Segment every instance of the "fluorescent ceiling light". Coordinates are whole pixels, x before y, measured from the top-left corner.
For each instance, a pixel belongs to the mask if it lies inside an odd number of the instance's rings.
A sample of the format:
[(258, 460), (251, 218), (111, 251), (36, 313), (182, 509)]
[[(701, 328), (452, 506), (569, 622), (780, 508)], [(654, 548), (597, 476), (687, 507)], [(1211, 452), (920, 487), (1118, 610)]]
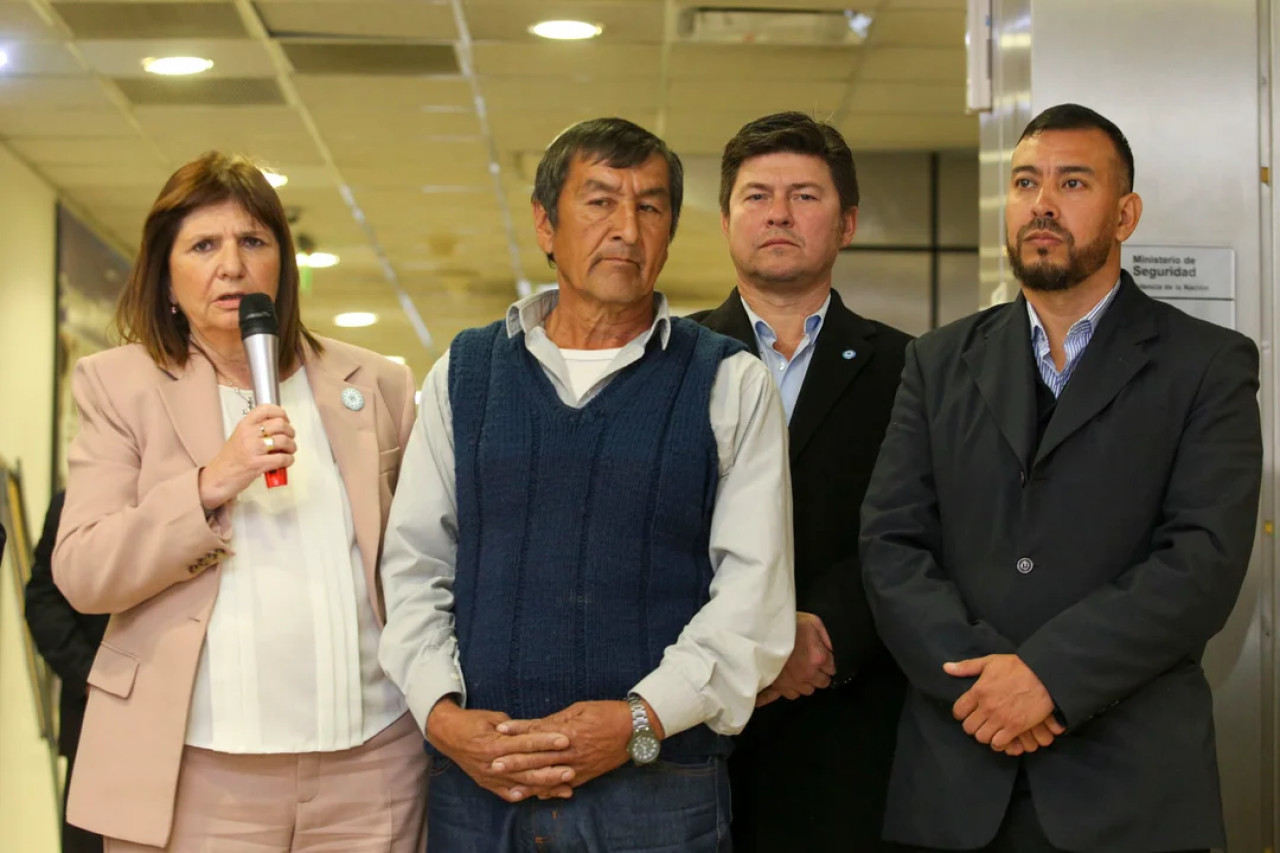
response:
[(366, 312), (346, 312), (338, 315), (334, 317), (334, 324), (340, 327), (351, 328), (365, 327), (375, 324), (378, 320), (376, 313)]
[(340, 261), (340, 257), (332, 253), (320, 252), (305, 253), (301, 252), (296, 254), (296, 261), (299, 267), (309, 267), (315, 269), (320, 269), (329, 268), (337, 265)]
[(391, 361), (400, 365), (405, 365), (406, 361), (405, 357), (396, 355), (389, 355), (385, 357)]
[(167, 76), (175, 76), (199, 74), (212, 68), (214, 64), (212, 60), (200, 57), (180, 56), (172, 57), (150, 58), (143, 59), (144, 70), (150, 73)]
[(266, 168), (260, 168), (260, 170), (273, 188), (278, 188), (288, 184), (288, 176)]
[(754, 45), (823, 46), (854, 46), (862, 44), (868, 36), (874, 22), (873, 15), (854, 9), (728, 8), (712, 6), (691, 6), (680, 11), (677, 21), (677, 34), (682, 40), (706, 43)]
[(567, 20), (551, 20), (539, 22), (530, 27), (529, 32), (544, 38), (558, 40), (578, 40), (587, 39), (600, 35), (603, 30), (602, 26), (581, 21)]

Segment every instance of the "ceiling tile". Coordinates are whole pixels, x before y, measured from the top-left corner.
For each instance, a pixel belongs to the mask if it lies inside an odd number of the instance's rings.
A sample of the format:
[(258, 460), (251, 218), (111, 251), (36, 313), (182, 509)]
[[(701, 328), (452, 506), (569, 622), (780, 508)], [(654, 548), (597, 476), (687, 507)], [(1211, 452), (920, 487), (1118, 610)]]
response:
[(281, 105), (285, 103), (284, 95), (275, 79), (271, 77), (245, 78), (229, 78), (179, 78), (115, 79), (115, 83), (128, 100), (136, 106), (213, 106), (217, 107)]
[(28, 2), (0, 2), (0, 40), (11, 41), (60, 40), (62, 34), (55, 24), (51, 26)]
[(487, 160), (482, 149), (450, 161), (432, 156), (405, 158), (390, 164), (350, 165), (339, 164), (339, 168), (345, 180), (355, 189), (373, 188), (378, 189), (417, 189), (434, 186), (455, 187), (485, 187), (490, 180)]
[[(559, 133), (577, 122), (601, 117), (601, 113), (591, 110), (582, 110), (573, 105), (558, 104), (555, 108), (527, 112), (507, 111), (496, 112), (490, 115), (490, 127), (500, 151), (510, 152), (543, 151)], [(614, 113), (648, 129), (654, 128), (656, 123), (656, 112), (633, 112), (622, 110)], [(514, 164), (514, 155), (510, 155), (503, 160), (504, 168)]]
[(448, 141), (452, 138), (479, 139), (481, 128), (478, 116), (468, 108), (450, 108), (446, 110), (431, 110), (415, 108), (400, 110), (384, 110), (379, 103), (371, 103), (363, 107), (341, 107), (311, 106), (309, 111), (320, 132), (332, 145), (334, 141), (352, 137), (369, 141), (374, 129), (380, 137), (415, 141)]
[(101, 106), (88, 109), (6, 106), (0, 105), (0, 137), (15, 137), (30, 136), (84, 138), (126, 136), (135, 132), (121, 112), (110, 106)]
[(855, 88), (849, 104), (849, 112), (856, 113), (944, 113), (955, 116), (963, 114), (965, 107), (965, 90), (963, 85), (945, 85), (910, 83), (882, 83), (860, 82)]
[(883, 4), (887, 8), (895, 10), (954, 10), (963, 12), (966, 8), (967, 0), (883, 0)]
[(790, 82), (759, 80), (740, 87), (709, 86), (693, 81), (673, 81), (669, 87), (668, 104), (673, 111), (739, 111), (754, 110), (761, 116), (780, 111), (795, 110), (822, 117), (835, 111), (840, 105), (847, 86), (840, 82), (814, 82), (800, 87)]
[(433, 105), (472, 108), (473, 102), (469, 84), (462, 78), (445, 78), (425, 79), (409, 77), (372, 78), (357, 76), (298, 76), (294, 81), (300, 97), (310, 107), (321, 109), (354, 109), (376, 104), (386, 111), (416, 110)]
[(11, 107), (27, 107), (37, 109), (62, 108), (105, 107), (111, 104), (102, 87), (97, 81), (87, 78), (49, 77), (0, 77), (0, 110)]
[(978, 143), (978, 116), (956, 115), (869, 115), (848, 116), (838, 126), (851, 148), (867, 150), (885, 150), (908, 149), (924, 150), (950, 148), (976, 147)]
[(967, 71), (964, 47), (944, 48), (877, 48), (869, 50), (858, 72), (858, 81), (890, 81), (907, 82), (916, 81), (951, 82), (959, 86), (964, 86)]
[(52, 6), (78, 39), (147, 38), (244, 38), (247, 34), (234, 4), (229, 2), (52, 2)]
[(661, 88), (659, 79), (655, 77), (639, 77), (622, 80), (616, 78), (601, 80), (571, 80), (538, 77), (512, 78), (503, 77), (485, 79), (480, 86), (481, 94), (493, 112), (537, 110), (540, 105), (554, 103), (570, 105), (580, 114), (608, 115), (654, 111), (658, 108)]
[(80, 164), (56, 163), (42, 165), (41, 169), (57, 186), (72, 190), (85, 187), (135, 187), (153, 187), (152, 197), (158, 192), (172, 172), (165, 166), (156, 164), (94, 164), (90, 165)]
[(886, 47), (906, 47), (939, 46), (963, 47), (966, 29), (965, 10), (906, 9), (899, 11), (891, 9), (877, 14), (867, 43), (875, 48)]
[(136, 136), (112, 138), (22, 137), (9, 140), (10, 147), (29, 162), (37, 164), (65, 164), (75, 165), (87, 163), (164, 166), (157, 163), (156, 155), (150, 147), (142, 144)]
[(677, 44), (672, 47), (670, 73), (672, 78), (717, 81), (716, 87), (722, 91), (742, 79), (786, 80), (795, 83), (806, 83), (810, 81), (843, 81), (851, 76), (858, 60), (865, 51), (857, 48), (807, 47), (779, 47), (759, 45), (707, 45)]
[(160, 106), (139, 108), (134, 112), (143, 129), (162, 146), (184, 148), (204, 146), (205, 150), (216, 147), (270, 144), (274, 151), (272, 159), (314, 165), (318, 158), (305, 124), (293, 108), (282, 106), (210, 107)]
[(449, 44), (389, 43), (383, 41), (369, 42), (302, 41), (286, 40), (280, 44), (294, 71), (301, 75), (345, 75), (384, 76), (459, 75), (461, 71), (453, 46)]
[(505, 42), (479, 43), (472, 48), (475, 71), (483, 80), (488, 75), (533, 77), (569, 77), (593, 79), (612, 77), (652, 76), (660, 67), (662, 51), (659, 45), (618, 44), (596, 41), (552, 43), (539, 39), (529, 43), (509, 43)]
[(255, 4), (268, 30), (278, 37), (313, 35), (408, 40), (424, 39), (450, 41), (457, 37), (451, 8), (447, 4), (427, 2), (378, 2), (371, 0), (352, 2), (283, 2), (279, 0), (259, 0)]
[(370, 166), (394, 170), (421, 160), (436, 160), (441, 169), (457, 168), (458, 180), (429, 182), (450, 185), (472, 185), (473, 181), (463, 179), (462, 175), (473, 175), (477, 170), (483, 173), (479, 185), (489, 186), (487, 149), (479, 138), (449, 141), (434, 140), (423, 142), (410, 137), (370, 134), (363, 137), (349, 136), (338, 137), (328, 140), (329, 150), (341, 169), (359, 166)]

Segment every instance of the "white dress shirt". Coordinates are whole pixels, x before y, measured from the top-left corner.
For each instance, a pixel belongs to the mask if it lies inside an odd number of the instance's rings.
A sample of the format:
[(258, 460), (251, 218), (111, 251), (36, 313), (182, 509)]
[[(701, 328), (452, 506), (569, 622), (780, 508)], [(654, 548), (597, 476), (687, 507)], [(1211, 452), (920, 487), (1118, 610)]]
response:
[[(303, 368), (280, 384), (281, 404), (296, 432), (297, 451), (286, 486), (268, 489), (260, 476), (229, 504), (235, 554), (221, 563), (218, 594), (198, 664), (186, 744), (227, 753), (295, 753), (349, 749), (365, 742), (405, 713), (405, 701), (377, 663), (378, 625), (369, 598), (349, 500)], [(247, 410), (246, 400), (238, 391), (219, 385), (225, 434), (228, 438)]]
[[(720, 479), (711, 523), (709, 557), (714, 572), (708, 601), (667, 649), (659, 665), (633, 688), (652, 706), (669, 736), (703, 723), (722, 735), (738, 733), (751, 715), (756, 694), (775, 679), (790, 653), (795, 635), (793, 555), (787, 425), (777, 390), (765, 367), (751, 354), (743, 351), (721, 361), (710, 392), (709, 419), (717, 446)], [(399, 487), (391, 509), (380, 567), (388, 615), (379, 654), (387, 673), (401, 687), (421, 728), (438, 699), (453, 693), (465, 704), (465, 680), (459, 665), (453, 611), (458, 526), (453, 431), (446, 355), (435, 364), (423, 384), (419, 415), (405, 452)], [(618, 350), (596, 382), (582, 394), (575, 392), (564, 354), (547, 336), (542, 325), (559, 298), (554, 290), (523, 299), (509, 308), (505, 328), (510, 337), (523, 332), (526, 349), (537, 359), (565, 405), (583, 408), (622, 370), (640, 359), (654, 334), (665, 349), (672, 323), (665, 298), (655, 293), (655, 320), (650, 328)]]

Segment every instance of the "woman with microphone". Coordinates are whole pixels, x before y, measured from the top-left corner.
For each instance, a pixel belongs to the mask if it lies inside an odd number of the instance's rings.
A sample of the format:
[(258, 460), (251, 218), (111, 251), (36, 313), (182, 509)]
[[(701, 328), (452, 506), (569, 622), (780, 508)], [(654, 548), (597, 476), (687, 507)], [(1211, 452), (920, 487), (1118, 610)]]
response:
[[(82, 426), (70, 449), (68, 490), (53, 567), (56, 582), (76, 610), (113, 614), (90, 673), (88, 706), (68, 806), (68, 821), (106, 836), (106, 851), (341, 851), (352, 853), (406, 853), (422, 849), (426, 767), (421, 738), (399, 692), (380, 670), (376, 653), (384, 607), (375, 569), (401, 455), (415, 415), (410, 371), (377, 354), (309, 333), (300, 321), (298, 269), (283, 206), (261, 172), (247, 159), (210, 152), (172, 175), (146, 218), (139, 256), (116, 310), (122, 346), (80, 360), (72, 378)], [(241, 335), (241, 302), (258, 301), (245, 335), (271, 335), (270, 307), (274, 304), (279, 406), (254, 399), (255, 375)], [(287, 484), (269, 488), (267, 472), (285, 471)], [(258, 363), (260, 393), (271, 382)]]

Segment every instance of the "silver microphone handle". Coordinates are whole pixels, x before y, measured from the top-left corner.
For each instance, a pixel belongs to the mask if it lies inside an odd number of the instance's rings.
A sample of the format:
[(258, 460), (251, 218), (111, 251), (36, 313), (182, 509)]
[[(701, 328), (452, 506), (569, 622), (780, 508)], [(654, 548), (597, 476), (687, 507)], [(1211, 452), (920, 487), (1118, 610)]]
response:
[(255, 403), (259, 405), (268, 404), (279, 405), (278, 350), (278, 336), (273, 334), (254, 334), (243, 339), (251, 373)]

